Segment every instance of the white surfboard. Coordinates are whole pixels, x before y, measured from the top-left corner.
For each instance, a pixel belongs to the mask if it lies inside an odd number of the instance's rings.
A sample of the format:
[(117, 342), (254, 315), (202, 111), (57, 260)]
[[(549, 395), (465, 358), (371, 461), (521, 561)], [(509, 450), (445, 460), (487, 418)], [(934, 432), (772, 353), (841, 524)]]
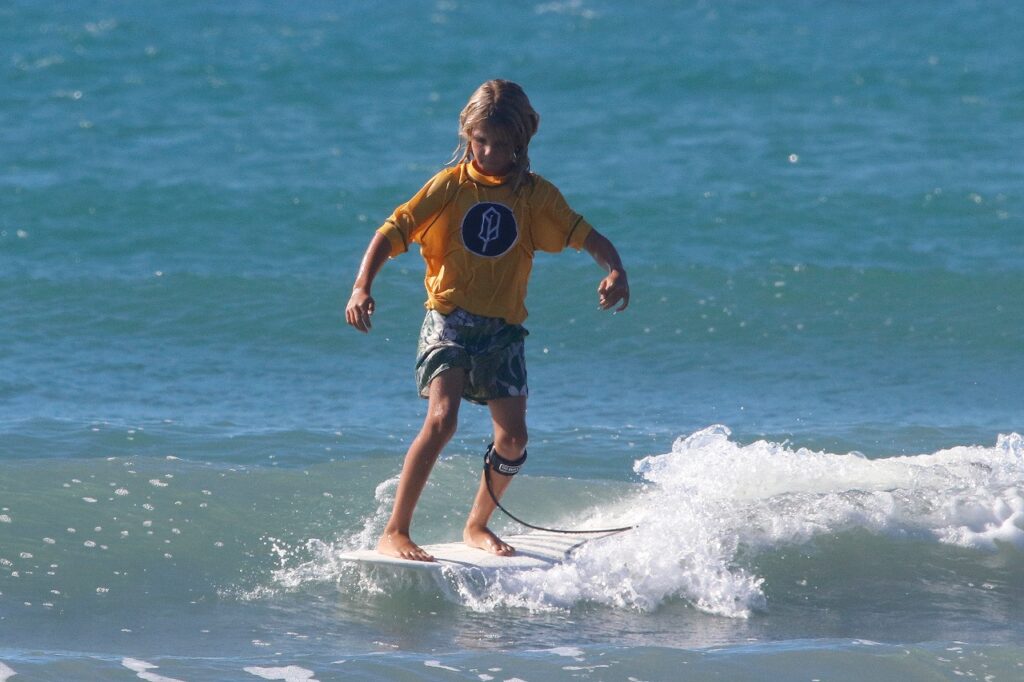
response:
[(337, 557), (341, 560), (371, 565), (434, 571), (441, 571), (447, 568), (480, 569), (487, 571), (504, 569), (525, 570), (550, 567), (566, 560), (575, 549), (589, 541), (606, 535), (573, 535), (542, 532), (533, 532), (521, 535), (505, 536), (501, 538), (517, 550), (513, 556), (499, 556), (480, 549), (469, 547), (461, 542), (424, 545), (423, 549), (436, 559), (432, 562), (415, 561), (388, 556), (374, 550), (358, 550), (342, 553)]

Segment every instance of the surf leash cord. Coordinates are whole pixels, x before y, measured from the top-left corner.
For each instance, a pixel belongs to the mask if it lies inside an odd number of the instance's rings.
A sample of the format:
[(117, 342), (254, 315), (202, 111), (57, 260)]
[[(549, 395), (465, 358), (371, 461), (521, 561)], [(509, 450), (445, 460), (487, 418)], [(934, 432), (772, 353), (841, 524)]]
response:
[(558, 529), (535, 525), (522, 520), (506, 509), (500, 502), (493, 490), (491, 477), (490, 466), (485, 463), (484, 470), (484, 476), (487, 490), (492, 500), (498, 509), (514, 521), (530, 529), (555, 533), (566, 534), (607, 534), (609, 535), (629, 531), (634, 529), (638, 526), (627, 526), (615, 528), (590, 530)]

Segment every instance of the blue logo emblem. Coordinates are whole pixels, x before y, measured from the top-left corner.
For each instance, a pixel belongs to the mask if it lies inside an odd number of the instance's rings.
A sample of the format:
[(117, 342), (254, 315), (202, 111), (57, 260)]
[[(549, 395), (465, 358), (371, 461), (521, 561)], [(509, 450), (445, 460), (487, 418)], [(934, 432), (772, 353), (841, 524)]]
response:
[(488, 202), (481, 202), (471, 207), (466, 213), (462, 221), (461, 232), (464, 245), (471, 252), (480, 256), (494, 258), (503, 255), (516, 243), (518, 236), (518, 228), (513, 211), (503, 204)]

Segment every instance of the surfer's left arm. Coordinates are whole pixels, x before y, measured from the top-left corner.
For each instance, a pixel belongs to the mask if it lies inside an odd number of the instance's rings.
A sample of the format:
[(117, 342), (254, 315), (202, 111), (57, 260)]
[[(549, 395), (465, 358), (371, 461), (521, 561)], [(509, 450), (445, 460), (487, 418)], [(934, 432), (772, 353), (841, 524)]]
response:
[(592, 229), (585, 239), (583, 247), (603, 269), (608, 270), (608, 275), (602, 279), (598, 287), (599, 301), (599, 307), (603, 310), (611, 309), (618, 304), (614, 312), (621, 312), (629, 306), (630, 292), (627, 274), (622, 264), (619, 254), (611, 241), (599, 233), (596, 229)]

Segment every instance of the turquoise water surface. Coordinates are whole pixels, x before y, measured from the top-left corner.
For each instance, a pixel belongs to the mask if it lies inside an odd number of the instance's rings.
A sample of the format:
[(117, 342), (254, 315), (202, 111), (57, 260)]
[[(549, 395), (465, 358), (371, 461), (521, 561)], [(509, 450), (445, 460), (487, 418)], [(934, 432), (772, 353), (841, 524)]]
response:
[[(411, 3), (41, 3), (0, 1), (0, 657), (0, 680), (397, 680), (856, 680), (1019, 679), (1024, 673), (1024, 305), (1024, 46), (1021, 14), (1014, 3), (665, 2)], [(422, 261), (414, 251), (387, 264), (373, 291), (379, 305), (369, 337), (345, 327), (342, 308), (372, 230), (452, 156), (460, 108), (479, 83), (494, 76), (520, 81), (543, 119), (530, 151), (534, 167), (621, 250), (634, 297), (624, 314), (598, 312), (595, 289), (602, 273), (584, 253), (538, 256), (529, 294), (530, 462), (505, 498), (511, 510), (541, 525), (638, 525), (637, 531), (586, 544), (565, 566), (524, 574), (447, 573), (442, 580), (363, 569), (336, 560), (342, 550), (373, 545), (390, 508), (402, 455), (425, 413), (411, 376), (422, 307)], [(440, 459), (418, 509), (414, 531), (422, 543), (458, 538), (490, 431), (486, 409), (464, 405), (459, 434)], [(515, 522), (497, 519), (496, 531), (520, 532)]]

